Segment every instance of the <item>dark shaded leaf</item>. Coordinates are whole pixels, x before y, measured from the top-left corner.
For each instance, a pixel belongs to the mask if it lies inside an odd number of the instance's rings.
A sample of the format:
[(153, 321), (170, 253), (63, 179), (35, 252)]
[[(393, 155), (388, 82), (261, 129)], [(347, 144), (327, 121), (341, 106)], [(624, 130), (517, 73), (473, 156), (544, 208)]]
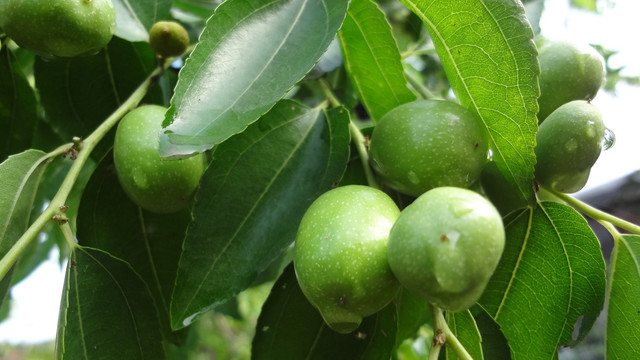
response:
[(36, 127), (39, 121), (36, 98), (33, 90), (12, 53), (5, 45), (0, 52), (0, 127), (2, 131), (0, 135), (0, 162), (4, 161), (9, 155), (21, 152), (31, 147)]
[[(483, 340), (475, 321), (469, 310), (453, 313), (447, 311), (446, 316), (448, 326), (474, 360), (484, 360), (482, 345)], [(446, 348), (446, 359), (458, 359), (454, 351), (448, 345)]]
[(275, 284), (259, 318), (252, 346), (252, 359), (315, 359), (322, 360), (389, 359), (391, 352), (395, 345), (396, 320), (395, 315), (395, 307), (392, 303), (379, 312), (364, 319), (360, 327), (350, 334), (340, 334), (333, 331), (327, 326), (320, 314), (308, 301), (298, 286), (292, 263), (284, 272)]
[(171, 331), (169, 320), (169, 305), (176, 275), (177, 267), (185, 232), (191, 218), (188, 211), (171, 214), (154, 214), (142, 210), (129, 199), (119, 184), (111, 152), (102, 161), (91, 177), (81, 199), (77, 225), (77, 234), (80, 245), (101, 249), (131, 265), (149, 287), (152, 296), (158, 306), (159, 317), (167, 338), (174, 340), (175, 336)]
[[(68, 143), (75, 136), (86, 137), (114, 111), (146, 78), (156, 66), (156, 58), (147, 43), (130, 43), (115, 37), (104, 50), (93, 56), (81, 57), (68, 60), (47, 61), (37, 58), (35, 65), (36, 85), (40, 93), (42, 103), (45, 108), (47, 117), (55, 131)], [(100, 148), (92, 153), (93, 157), (99, 159), (106, 153), (112, 144), (113, 134), (105, 138), (99, 146)], [(163, 103), (159, 87), (153, 87), (143, 102)]]
[(56, 349), (57, 359), (132, 359), (160, 359), (164, 358), (158, 319), (148, 287), (127, 263), (101, 250), (89, 248), (76, 247), (69, 258), (60, 309)]
[(345, 169), (349, 154), (348, 112), (342, 107), (326, 112), (319, 108), (311, 109), (290, 100), (282, 100), (268, 113), (244, 132), (230, 139), (216, 148), (213, 161), (203, 176), (194, 207), (193, 216), (184, 244), (171, 306), (172, 325), (174, 329), (188, 325), (200, 314), (223, 302), (250, 285), (260, 271), (266, 268), (294, 239), (300, 219), (311, 202), (340, 179)]

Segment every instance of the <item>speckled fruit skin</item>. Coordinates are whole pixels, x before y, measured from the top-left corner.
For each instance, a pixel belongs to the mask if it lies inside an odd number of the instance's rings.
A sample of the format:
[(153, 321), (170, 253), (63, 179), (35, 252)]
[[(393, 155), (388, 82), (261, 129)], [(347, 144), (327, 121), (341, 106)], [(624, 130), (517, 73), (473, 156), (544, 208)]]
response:
[(373, 130), (370, 145), (371, 162), (374, 169), (389, 187), (409, 195), (418, 196), (430, 189), (441, 186), (469, 187), (479, 176), (483, 166), (487, 162), (488, 140), (485, 128), (470, 112), (457, 103), (439, 100), (419, 100), (398, 106), (383, 116)]
[(606, 74), (603, 57), (592, 47), (587, 45), (580, 45), (566, 41), (548, 41), (543, 41), (539, 51), (540, 75), (539, 79), (540, 95), (538, 101), (540, 109), (538, 115), (539, 122), (544, 121), (552, 112), (563, 104), (575, 100), (589, 100), (594, 98), (602, 85)]
[(189, 36), (185, 28), (179, 23), (171, 21), (159, 21), (154, 24), (149, 31), (149, 42), (151, 47), (157, 55), (164, 57), (180, 56), (186, 49), (189, 44)]
[(170, 213), (178, 211), (188, 206), (197, 187), (205, 167), (203, 155), (199, 154), (191, 157), (177, 160), (160, 157), (158, 150), (159, 146), (158, 137), (166, 109), (156, 105), (146, 105), (135, 109), (127, 114), (118, 125), (114, 142), (114, 161), (120, 183), (131, 200), (141, 207), (149, 211), (157, 213)]
[(20, 46), (48, 58), (60, 57), (64, 58), (95, 53), (106, 46), (114, 34), (116, 26), (115, 19), (115, 10), (111, 0), (2, 0), (0, 4), (0, 25), (10, 37)]
[(402, 285), (410, 291), (443, 309), (454, 312), (468, 309), (479, 299), (497, 266), (504, 248), (505, 234), (501, 216), (492, 204), (482, 196), (470, 190), (452, 187), (441, 187), (430, 190), (419, 197), (402, 211), (390, 233), (388, 249), (388, 260), (392, 270)]
[(358, 185), (348, 185), (330, 190), (319, 197), (307, 210), (300, 224), (295, 243), (294, 265), (299, 284), (306, 297), (319, 311), (328, 325), (334, 330), (341, 333), (349, 333), (359, 326), (363, 318), (380, 310), (391, 301), (399, 289), (399, 285), (392, 273), (387, 262), (387, 245), (389, 232), (400, 212), (393, 200), (382, 191), (369, 187)]
[(591, 168), (597, 160), (601, 152), (605, 134), (605, 129), (600, 111), (591, 103), (580, 100), (576, 100), (563, 105), (553, 112), (539, 127), (535, 152), (537, 160), (535, 171), (535, 179), (540, 183), (561, 192), (570, 193), (575, 192), (583, 188), (588, 179)]

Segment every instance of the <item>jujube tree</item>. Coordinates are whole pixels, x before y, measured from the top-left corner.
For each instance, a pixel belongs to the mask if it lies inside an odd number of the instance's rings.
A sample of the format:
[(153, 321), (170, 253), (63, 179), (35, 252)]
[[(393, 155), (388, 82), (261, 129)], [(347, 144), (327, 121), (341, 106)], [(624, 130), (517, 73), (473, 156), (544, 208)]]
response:
[[(242, 296), (264, 286), (270, 288), (251, 336), (251, 358), (377, 359), (422, 357), (436, 358), (443, 348), (449, 357), (536, 359), (557, 358), (558, 348), (578, 345), (590, 332), (608, 297), (606, 351), (609, 358), (633, 358), (640, 350), (636, 300), (640, 297), (639, 226), (591, 207), (565, 193), (582, 187), (602, 148), (607, 114), (598, 114), (593, 98), (603, 81), (601, 57), (563, 54), (549, 39), (536, 43), (531, 21), (520, 1), (227, 0), (219, 5), (192, 1), (147, 0), (136, 2), (86, 0), (59, 2), (74, 7), (102, 7), (102, 16), (88, 16), (62, 5), (65, 27), (47, 15), (48, 3), (8, 0), (0, 4), (0, 148), (0, 293), (6, 305), (10, 288), (42, 261), (50, 248), (57, 245), (67, 260), (56, 343), (57, 358), (184, 359), (194, 355), (200, 317), (240, 313)], [(608, 266), (584, 215), (598, 221), (612, 233), (615, 243)], [(48, 46), (53, 37), (64, 40), (56, 28), (73, 30), (64, 45)], [(14, 30), (31, 18), (40, 19), (25, 31)], [(428, 344), (429, 354), (415, 354), (419, 341)], [(554, 201), (541, 201), (539, 189), (553, 195)], [(576, 60), (578, 65), (562, 65), (556, 58)]]

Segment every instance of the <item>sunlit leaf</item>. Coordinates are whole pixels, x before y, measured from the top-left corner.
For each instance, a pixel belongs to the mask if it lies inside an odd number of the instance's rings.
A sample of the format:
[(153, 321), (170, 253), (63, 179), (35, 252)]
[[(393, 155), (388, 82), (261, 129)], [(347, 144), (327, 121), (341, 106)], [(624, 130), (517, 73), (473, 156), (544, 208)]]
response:
[(161, 137), (160, 150), (164, 156), (187, 154), (206, 150), (240, 132), (266, 112), (297, 82), (303, 78), (329, 46), (344, 18), (348, 1), (344, 0), (277, 0), (265, 3), (259, 0), (228, 0), (220, 5), (209, 20), (203, 33), (181, 72), (172, 103), (164, 123), (165, 129)]
[(266, 268), (294, 239), (300, 219), (313, 200), (339, 180), (346, 166), (349, 154), (348, 112), (342, 107), (327, 112), (319, 108), (311, 109), (291, 100), (282, 100), (268, 113), (244, 132), (235, 136), (217, 147), (213, 155), (214, 159), (202, 178), (193, 211), (193, 219), (185, 240), (171, 305), (172, 328), (176, 329), (188, 325), (199, 315), (248, 287), (259, 272)]
[(164, 359), (158, 320), (155, 308), (147, 286), (127, 263), (101, 250), (89, 248), (77, 247), (72, 253), (68, 263), (62, 296), (56, 344), (57, 359)]
[[(5, 256), (24, 232), (30, 223), (30, 216), (38, 186), (45, 170), (48, 157), (45, 153), (37, 150), (28, 150), (22, 153), (10, 156), (0, 164), (0, 259)], [(3, 300), (11, 283), (11, 271), (0, 280), (0, 301)]]
[(616, 241), (611, 260), (611, 268), (606, 331), (606, 354), (608, 359), (630, 359), (636, 357), (640, 352), (640, 235), (625, 235)]
[(554, 202), (542, 202), (535, 208), (511, 214), (505, 221), (507, 237), (506, 247), (499, 265), (479, 303), (500, 327), (508, 341), (514, 359), (550, 358), (555, 354), (557, 347), (570, 342), (575, 322), (582, 318), (579, 330), (581, 338), (592, 326), (603, 307), (606, 282), (604, 261), (599, 242), (582, 216), (570, 207)]
[(284, 272), (273, 287), (270, 295), (263, 307), (257, 325), (252, 347), (252, 359), (315, 359), (322, 360), (389, 359), (395, 343), (396, 322), (395, 313), (395, 306), (391, 304), (379, 312), (364, 319), (360, 327), (350, 334), (338, 334), (328, 327), (317, 310), (310, 304), (298, 286), (293, 266), (291, 264)]
[(447, 1), (425, 0), (401, 0), (411, 10), (419, 16), (427, 26), (452, 88), (459, 102), (475, 114), (488, 130), (492, 145), (493, 159), (512, 186), (517, 190), (520, 197), (532, 204), (535, 200), (533, 188), (533, 169), (535, 162), (534, 150), (537, 127), (536, 114), (538, 110), (537, 100), (539, 89), (537, 78), (539, 71), (536, 48), (533, 40), (533, 32), (527, 19), (521, 2), (498, 0)]
[(129, 41), (148, 41), (148, 29), (156, 22), (160, 20), (164, 20), (168, 17), (172, 2), (171, 0), (112, 0), (116, 11), (116, 23), (117, 25), (115, 35)]
[(401, 104), (414, 100), (417, 98), (408, 87), (396, 42), (384, 14), (372, 0), (352, 0), (342, 27), (338, 33), (347, 70), (363, 104), (374, 121), (379, 120), (385, 113)]
[[(457, 338), (474, 360), (480, 360), (484, 359), (482, 345), (481, 347), (482, 337), (477, 326), (474, 318), (471, 314), (469, 310), (453, 313), (447, 312), (446, 317), (448, 325)], [(446, 359), (448, 360), (459, 359), (451, 347), (446, 347)]]

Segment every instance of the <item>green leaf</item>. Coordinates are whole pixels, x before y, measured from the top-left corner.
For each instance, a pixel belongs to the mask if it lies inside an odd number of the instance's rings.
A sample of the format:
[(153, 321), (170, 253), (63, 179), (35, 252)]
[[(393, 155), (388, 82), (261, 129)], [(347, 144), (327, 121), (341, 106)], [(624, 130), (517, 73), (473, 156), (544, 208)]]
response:
[(296, 83), (302, 79), (329, 46), (344, 18), (348, 2), (344, 0), (275, 0), (267, 3), (259, 0), (228, 0), (220, 5), (208, 21), (197, 45), (181, 71), (171, 108), (167, 112), (160, 144), (160, 152), (165, 156), (185, 154), (207, 150), (242, 131), (266, 112)]
[(482, 348), (484, 359), (490, 359), (511, 360), (511, 351), (507, 340), (501, 330), (500, 327), (484, 310), (477, 306), (476, 306), (471, 309), (476, 325), (482, 336)]
[(174, 285), (182, 242), (188, 225), (191, 219), (188, 211), (170, 214), (154, 214), (142, 210), (130, 200), (119, 184), (111, 152), (102, 161), (91, 177), (83, 193), (78, 213), (77, 230), (78, 241), (81, 245), (100, 249), (130, 264), (149, 287), (153, 298), (158, 306), (160, 321), (167, 338), (174, 340), (176, 334), (172, 334), (169, 319), (169, 305)]
[(34, 92), (24, 75), (16, 59), (5, 45), (0, 52), (0, 127), (3, 131), (0, 135), (0, 161), (4, 161), (10, 154), (21, 152), (31, 147), (32, 142), (38, 120), (36, 100)]
[(412, 293), (404, 288), (402, 288), (396, 299), (397, 319), (397, 323), (396, 346), (398, 346), (407, 339), (415, 337), (420, 327), (426, 323), (432, 321), (430, 312), (429, 303), (425, 300)]
[[(535, 208), (513, 213), (505, 219), (507, 242), (502, 258), (479, 303), (501, 328), (511, 348), (513, 359), (552, 358), (558, 346), (577, 341), (587, 333), (602, 309), (606, 290), (605, 266), (599, 242), (582, 216), (570, 207), (554, 202), (542, 202)], [(580, 317), (579, 338), (571, 339), (574, 326)]]
[[(66, 141), (70, 141), (75, 136), (86, 137), (114, 111), (139, 85), (153, 70), (157, 64), (154, 53), (146, 43), (130, 43), (114, 37), (106, 49), (94, 56), (80, 57), (68, 60), (47, 61), (37, 58), (35, 65), (35, 79), (47, 116), (56, 132)], [(144, 102), (149, 103), (161, 103), (162, 99), (159, 86), (151, 89)], [(101, 142), (102, 149), (91, 154), (96, 158), (101, 158), (112, 145), (112, 135)]]
[(117, 26), (115, 35), (129, 41), (148, 41), (148, 30), (155, 22), (168, 18), (173, 0), (112, 0), (116, 11)]
[[(448, 325), (451, 330), (474, 360), (483, 360), (482, 337), (477, 326), (474, 318), (469, 310), (465, 310), (465, 311), (453, 313), (449, 312), (446, 313), (446, 317)], [(453, 350), (448, 345), (446, 348), (446, 359), (458, 359)]]
[(68, 263), (62, 296), (56, 344), (57, 359), (163, 359), (164, 355), (161, 343), (161, 336), (155, 307), (147, 286), (127, 263), (101, 250), (77, 246), (72, 253)]
[(385, 113), (401, 104), (415, 100), (416, 96), (408, 87), (396, 42), (384, 14), (372, 0), (352, 0), (342, 27), (338, 33), (346, 68), (351, 80), (371, 118), (375, 121), (379, 120)]
[(640, 353), (640, 306), (639, 302), (640, 296), (640, 235), (622, 235), (616, 242), (611, 259), (611, 268), (606, 331), (606, 353), (607, 359), (633, 359)]
[[(22, 153), (10, 156), (0, 166), (0, 258), (5, 256), (24, 232), (30, 223), (30, 216), (38, 186), (42, 178), (48, 158), (47, 154), (37, 150), (28, 150)], [(11, 282), (11, 271), (0, 282), (0, 300), (4, 299)]]
[(333, 331), (326, 325), (320, 314), (307, 300), (298, 285), (292, 264), (290, 264), (273, 287), (270, 295), (263, 307), (257, 324), (252, 346), (252, 359), (330, 359), (334, 360), (377, 359), (389, 359), (395, 344), (395, 307), (392, 303), (378, 313), (364, 319), (360, 327), (350, 334), (340, 334)]
[(486, 0), (458, 1), (454, 2), (430, 0), (401, 0), (407, 7), (419, 16), (427, 26), (454, 93), (461, 104), (473, 112), (486, 127), (492, 142), (493, 159), (512, 186), (517, 190), (520, 197), (533, 205), (535, 198), (533, 188), (533, 173), (535, 161), (534, 150), (537, 127), (536, 115), (538, 110), (537, 99), (539, 92), (538, 80), (539, 68), (532, 30), (525, 15), (524, 9), (520, 1)]
[(299, 222), (304, 212), (314, 199), (338, 181), (345, 169), (349, 154), (348, 112), (342, 107), (326, 112), (318, 108), (310, 109), (291, 100), (282, 100), (268, 113), (244, 132), (235, 136), (217, 147), (213, 155), (214, 159), (203, 176), (193, 210), (193, 219), (185, 240), (171, 305), (172, 328), (176, 329), (188, 325), (199, 315), (248, 287), (259, 272), (267, 267), (294, 239)]

